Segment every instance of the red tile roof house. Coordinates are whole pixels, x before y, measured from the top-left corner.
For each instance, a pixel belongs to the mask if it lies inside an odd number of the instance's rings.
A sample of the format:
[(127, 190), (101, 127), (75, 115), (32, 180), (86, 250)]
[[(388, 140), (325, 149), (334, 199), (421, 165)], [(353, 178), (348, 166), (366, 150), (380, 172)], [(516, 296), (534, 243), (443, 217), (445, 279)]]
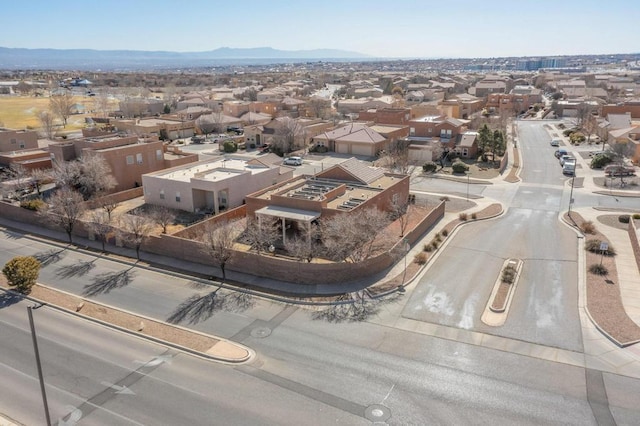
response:
[(317, 135), (312, 138), (312, 145), (317, 146), (324, 146), (329, 150), (337, 153), (373, 157), (380, 151), (388, 148), (389, 140), (366, 125), (359, 123), (351, 123), (340, 127)]

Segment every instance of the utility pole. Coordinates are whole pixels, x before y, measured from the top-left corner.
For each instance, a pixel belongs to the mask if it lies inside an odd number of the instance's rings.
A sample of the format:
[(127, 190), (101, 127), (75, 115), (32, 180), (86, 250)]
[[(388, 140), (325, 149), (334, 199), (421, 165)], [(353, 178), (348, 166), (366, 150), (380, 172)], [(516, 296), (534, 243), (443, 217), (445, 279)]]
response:
[(37, 309), (43, 306), (41, 303), (40, 305), (28, 306), (27, 309), (33, 343), (37, 368), (38, 375), (43, 403), (46, 421), (46, 426), (51, 426), (51, 421), (49, 412), (43, 375), (39, 353), (36, 334), (33, 317), (32, 310)]

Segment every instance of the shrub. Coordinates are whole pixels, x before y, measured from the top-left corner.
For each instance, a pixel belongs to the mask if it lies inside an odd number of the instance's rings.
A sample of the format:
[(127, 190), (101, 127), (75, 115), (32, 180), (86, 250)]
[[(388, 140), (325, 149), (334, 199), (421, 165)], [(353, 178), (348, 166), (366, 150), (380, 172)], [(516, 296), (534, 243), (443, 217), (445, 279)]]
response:
[(422, 166), (423, 172), (427, 173), (431, 172), (435, 172), (437, 169), (437, 163), (430, 161), (431, 162), (427, 162)]
[(640, 219), (640, 214), (636, 213), (637, 214), (633, 214), (632, 217), (635, 221), (636, 220)]
[(575, 132), (570, 135), (570, 139), (571, 143), (580, 143), (585, 141), (586, 139), (585, 135), (579, 132)]
[(504, 282), (510, 284), (514, 282), (516, 274), (516, 268), (511, 265), (507, 265), (502, 271), (501, 278), (502, 282)]
[(590, 272), (597, 275), (606, 275), (608, 274), (608, 270), (604, 265), (598, 264), (591, 264), (589, 268), (589, 272)]
[(250, 149), (254, 149), (256, 148), (256, 144), (254, 143), (252, 143), (248, 146), (250, 146)]
[[(586, 241), (585, 246), (585, 250), (589, 251), (590, 252), (600, 254), (600, 246), (602, 241), (598, 239), (590, 239)], [(608, 256), (614, 256), (616, 255), (616, 251), (614, 247), (610, 244), (608, 244), (608, 249), (606, 253), (604, 253)]]
[(606, 153), (601, 153), (594, 156), (591, 161), (590, 167), (596, 169), (602, 168), (612, 162), (612, 160), (610, 156)]
[(459, 220), (464, 221), (465, 221), (469, 218), (468, 217), (467, 213), (462, 212), (464, 213), (459, 213)]
[(452, 164), (452, 169), (454, 173), (464, 173), (469, 170), (469, 166), (464, 163), (460, 161), (457, 161)]
[(441, 201), (445, 201), (446, 202), (450, 201), (449, 197), (445, 196), (441, 196), (439, 200)]
[(619, 222), (622, 223), (629, 223), (630, 221), (630, 215), (620, 215), (618, 218)]
[(427, 261), (428, 258), (426, 254), (424, 253), (419, 253), (415, 255), (414, 259), (414, 263), (421, 265), (424, 265)]
[(566, 137), (570, 136), (574, 131), (573, 129), (567, 129), (563, 131), (563, 135)]
[(592, 221), (584, 221), (580, 226), (580, 228), (584, 234), (595, 234), (596, 228)]
[(432, 240), (431, 245), (434, 250), (436, 250), (438, 247), (439, 246), (438, 241), (434, 240)]
[(449, 233), (450, 232), (446, 229), (443, 229), (442, 231), (442, 235), (445, 237), (447, 237)]
[(433, 250), (433, 248), (431, 244), (424, 244), (423, 249), (423, 251), (428, 252), (434, 251)]
[(236, 143), (232, 141), (225, 141), (223, 144), (223, 151), (226, 153), (232, 153), (237, 151), (238, 147)]
[(31, 200), (27, 200), (21, 201), (20, 206), (21, 207), (30, 210), (37, 211), (41, 209), (45, 204), (41, 199), (35, 199)]
[(477, 212), (476, 214), (475, 212), (471, 214), (471, 218), (472, 220), (476, 220), (477, 218)]
[(7, 279), (9, 286), (15, 286), (18, 291), (27, 295), (31, 290), (32, 286), (36, 283), (40, 269), (40, 262), (32, 256), (19, 256), (12, 259), (6, 263), (2, 271)]

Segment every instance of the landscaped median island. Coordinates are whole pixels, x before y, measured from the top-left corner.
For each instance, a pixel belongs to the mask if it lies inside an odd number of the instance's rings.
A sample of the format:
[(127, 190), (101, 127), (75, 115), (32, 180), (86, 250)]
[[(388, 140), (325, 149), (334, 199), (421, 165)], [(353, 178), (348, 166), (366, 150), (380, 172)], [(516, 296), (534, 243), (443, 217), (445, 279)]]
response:
[[(592, 222), (586, 221), (576, 212), (571, 212), (571, 215), (565, 214), (564, 218), (566, 222), (577, 227), (585, 234), (586, 278), (586, 288), (587, 310), (595, 325), (619, 346), (624, 347), (640, 341), (640, 327), (631, 320), (627, 314), (622, 303), (615, 260), (615, 251), (604, 234), (600, 233)], [(605, 252), (600, 252), (600, 247), (607, 247)]]
[(505, 261), (497, 277), (493, 288), (485, 309), (480, 319), (487, 325), (496, 327), (501, 326), (505, 323), (511, 302), (515, 293), (523, 264), (523, 260), (510, 258)]
[[(212, 358), (223, 361), (236, 363), (248, 360), (251, 355), (247, 349), (220, 339), (143, 317), (126, 312), (39, 284), (35, 284), (31, 289), (29, 297), (48, 305), (61, 308), (66, 311), (74, 312), (91, 319), (106, 323), (139, 335), (151, 337), (155, 340), (172, 344), (198, 353), (210, 355)], [(0, 287), (8, 289), (5, 278), (0, 276)]]

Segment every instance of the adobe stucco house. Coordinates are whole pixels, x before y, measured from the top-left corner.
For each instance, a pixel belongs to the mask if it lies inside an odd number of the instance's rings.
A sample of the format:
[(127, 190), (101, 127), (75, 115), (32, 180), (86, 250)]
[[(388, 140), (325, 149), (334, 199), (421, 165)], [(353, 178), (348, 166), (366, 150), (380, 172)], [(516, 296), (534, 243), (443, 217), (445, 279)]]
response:
[(274, 185), (293, 177), (293, 168), (277, 165), (270, 161), (270, 155), (257, 159), (248, 160), (237, 157), (229, 156), (212, 160), (202, 161), (157, 172), (142, 176), (145, 202), (149, 204), (158, 205), (193, 212), (207, 212), (216, 214), (222, 211), (237, 207), (243, 204), (246, 195)]
[(312, 145), (326, 147), (328, 150), (343, 154), (366, 156), (373, 157), (380, 151), (388, 148), (389, 141), (387, 138), (366, 125), (361, 123), (351, 123), (341, 127), (317, 135), (312, 138)]
[(279, 222), (283, 241), (309, 227), (318, 220), (374, 207), (383, 211), (391, 211), (394, 204), (406, 202), (409, 194), (409, 176), (384, 172), (384, 169), (369, 166), (354, 157), (312, 176), (300, 176), (266, 189), (251, 194), (246, 197), (247, 218), (254, 218), (260, 221), (275, 220)]

